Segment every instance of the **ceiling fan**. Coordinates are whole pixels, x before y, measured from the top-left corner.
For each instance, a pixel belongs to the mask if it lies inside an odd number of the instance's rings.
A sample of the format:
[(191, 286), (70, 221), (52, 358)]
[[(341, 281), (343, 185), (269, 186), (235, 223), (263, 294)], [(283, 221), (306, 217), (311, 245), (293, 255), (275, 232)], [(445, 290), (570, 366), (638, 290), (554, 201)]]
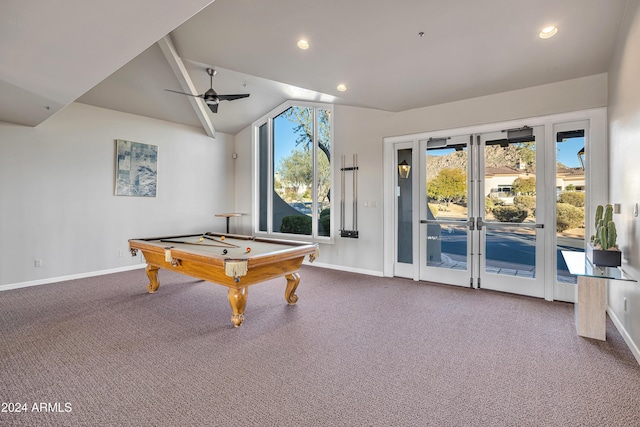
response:
[(217, 74), (217, 71), (211, 68), (207, 68), (206, 70), (210, 77), (210, 89), (203, 94), (197, 95), (166, 89), (164, 90), (168, 91), (181, 94), (195, 97), (202, 98), (212, 112), (213, 113), (217, 113), (219, 101), (224, 101), (222, 100), (230, 101), (248, 97), (251, 95), (249, 94), (219, 95), (214, 91), (212, 83), (212, 79), (215, 74)]

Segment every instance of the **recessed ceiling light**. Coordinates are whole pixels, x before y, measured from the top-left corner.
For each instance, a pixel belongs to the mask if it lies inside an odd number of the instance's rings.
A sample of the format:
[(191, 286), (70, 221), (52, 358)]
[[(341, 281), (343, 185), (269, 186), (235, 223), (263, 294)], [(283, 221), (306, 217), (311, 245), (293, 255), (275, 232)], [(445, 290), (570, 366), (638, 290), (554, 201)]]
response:
[(549, 26), (545, 28), (539, 33), (539, 37), (543, 39), (547, 39), (552, 37), (558, 32), (558, 28), (554, 26)]
[(343, 92), (347, 90), (347, 89), (346, 85), (342, 84), (340, 84), (337, 86), (337, 90)]
[(309, 44), (307, 40), (302, 39), (298, 41), (297, 45), (300, 49), (305, 50), (309, 48)]

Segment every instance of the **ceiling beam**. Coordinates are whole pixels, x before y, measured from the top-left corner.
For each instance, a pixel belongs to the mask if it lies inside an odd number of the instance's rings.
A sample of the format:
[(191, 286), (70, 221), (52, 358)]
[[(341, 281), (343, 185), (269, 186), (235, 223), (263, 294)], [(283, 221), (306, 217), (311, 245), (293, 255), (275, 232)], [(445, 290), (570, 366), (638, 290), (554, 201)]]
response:
[[(167, 35), (159, 40), (158, 44), (167, 60), (180, 84), (183, 91), (187, 93), (198, 94), (186, 69), (182, 60), (179, 56), (169, 35)], [(196, 114), (208, 136), (215, 138), (215, 130), (207, 112), (207, 107), (203, 99), (189, 96), (189, 100)]]

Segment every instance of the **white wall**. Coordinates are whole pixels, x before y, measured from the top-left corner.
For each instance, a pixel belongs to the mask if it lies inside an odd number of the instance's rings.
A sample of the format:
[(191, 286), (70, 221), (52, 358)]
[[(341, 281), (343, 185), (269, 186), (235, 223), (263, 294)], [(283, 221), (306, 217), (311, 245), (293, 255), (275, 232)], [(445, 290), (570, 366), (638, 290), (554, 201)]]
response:
[[(630, 1), (625, 16), (625, 20), (623, 29), (610, 71), (609, 96), (609, 187), (610, 203), (621, 203), (621, 214), (614, 216), (618, 232), (618, 243), (623, 255), (623, 268), (635, 279), (640, 280), (640, 217), (633, 216), (633, 206), (640, 203), (640, 174), (638, 170), (638, 161), (640, 154), (640, 2)], [(628, 283), (610, 280), (608, 296), (611, 317), (619, 321), (630, 340), (634, 343), (637, 358), (639, 357), (638, 348), (640, 344), (640, 285), (636, 283)], [(627, 298), (627, 311), (624, 310), (624, 298)]]
[(487, 124), (516, 119), (541, 116), (607, 106), (607, 75), (606, 73), (513, 91), (402, 112), (395, 115), (385, 136), (392, 136), (458, 128), (483, 124)]
[[(356, 107), (335, 106), (334, 119), (334, 158), (339, 160), (342, 154), (346, 155), (347, 166), (351, 166), (351, 158), (354, 153), (358, 155), (358, 198), (359, 202), (358, 229), (360, 237), (356, 239), (336, 237), (334, 245), (322, 244), (317, 264), (381, 275), (383, 270), (383, 137), (476, 125), (607, 106), (607, 74), (593, 76), (446, 104), (395, 113)], [(236, 149), (239, 154), (236, 172), (236, 211), (251, 212), (251, 188), (252, 162), (245, 158), (251, 154), (251, 130), (247, 128), (236, 136)], [(335, 180), (332, 195), (337, 215), (340, 201), (340, 162), (333, 161)], [(253, 232), (250, 215), (242, 219), (243, 231), (249, 234)], [(338, 220), (332, 233), (337, 234)]]
[[(231, 156), (233, 145), (233, 136), (219, 134), (215, 140), (206, 136), (200, 129), (73, 103), (36, 128), (0, 123), (0, 252), (0, 285), (14, 284), (130, 266), (140, 263), (140, 256), (132, 258), (128, 252), (127, 239), (225, 229), (224, 219), (214, 217), (215, 213), (232, 211), (235, 205), (233, 184), (234, 166)], [(158, 145), (158, 195), (152, 198), (114, 196), (115, 164), (115, 139)], [(43, 267), (34, 267), (35, 258), (43, 260)]]

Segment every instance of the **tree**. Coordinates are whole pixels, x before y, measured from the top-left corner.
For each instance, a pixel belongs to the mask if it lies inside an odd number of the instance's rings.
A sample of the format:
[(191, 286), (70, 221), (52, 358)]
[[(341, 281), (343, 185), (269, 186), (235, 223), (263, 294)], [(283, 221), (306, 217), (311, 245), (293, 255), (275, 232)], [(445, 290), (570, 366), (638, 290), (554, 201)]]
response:
[[(291, 107), (282, 114), (295, 124), (294, 130), (298, 135), (296, 142), (296, 146), (303, 145), (305, 149), (309, 150), (313, 141), (313, 109), (302, 107)], [(319, 132), (318, 139), (318, 147), (326, 156), (329, 162), (331, 161), (330, 153), (331, 135), (330, 118), (331, 110), (323, 109), (318, 109), (318, 128)]]
[[(330, 200), (330, 169), (329, 167), (331, 159), (330, 149), (331, 145), (331, 111), (327, 109), (318, 109), (317, 125), (318, 133), (318, 148), (325, 156), (318, 155), (318, 201)], [(297, 126), (292, 129), (297, 134), (296, 143), (296, 147), (301, 146), (303, 150), (310, 152), (313, 144), (313, 125), (314, 121), (313, 112), (313, 108), (293, 106), (281, 114)]]
[(296, 149), (288, 156), (281, 159), (278, 166), (277, 170), (279, 177), (279, 181), (282, 187), (282, 192), (281, 196), (284, 200), (287, 192), (297, 194), (299, 189), (311, 186), (313, 178), (313, 168), (310, 150), (300, 150)]
[(467, 188), (467, 182), (465, 170), (458, 168), (447, 168), (442, 170), (441, 170), (439, 174), (427, 184), (427, 194), (430, 199), (444, 201), (448, 204), (452, 201), (460, 199), (466, 196)]
[(512, 187), (513, 191), (518, 194), (527, 195), (536, 195), (536, 180), (535, 176), (528, 178), (517, 178), (513, 183)]
[[(276, 183), (275, 190), (285, 201), (290, 202), (305, 198), (305, 196), (299, 196), (299, 189), (304, 190), (308, 200), (304, 201), (310, 201), (310, 192), (313, 182), (313, 169), (312, 154), (309, 149), (297, 149), (292, 151), (289, 156), (281, 158), (277, 168), (278, 181)], [(318, 161), (318, 201), (321, 202), (328, 199), (328, 195), (330, 182), (330, 166), (328, 161), (325, 156), (320, 155)]]
[(535, 146), (535, 142), (524, 142), (520, 143), (516, 143), (514, 144), (521, 161), (526, 165), (527, 165), (527, 169), (533, 165), (535, 165), (536, 155)]

